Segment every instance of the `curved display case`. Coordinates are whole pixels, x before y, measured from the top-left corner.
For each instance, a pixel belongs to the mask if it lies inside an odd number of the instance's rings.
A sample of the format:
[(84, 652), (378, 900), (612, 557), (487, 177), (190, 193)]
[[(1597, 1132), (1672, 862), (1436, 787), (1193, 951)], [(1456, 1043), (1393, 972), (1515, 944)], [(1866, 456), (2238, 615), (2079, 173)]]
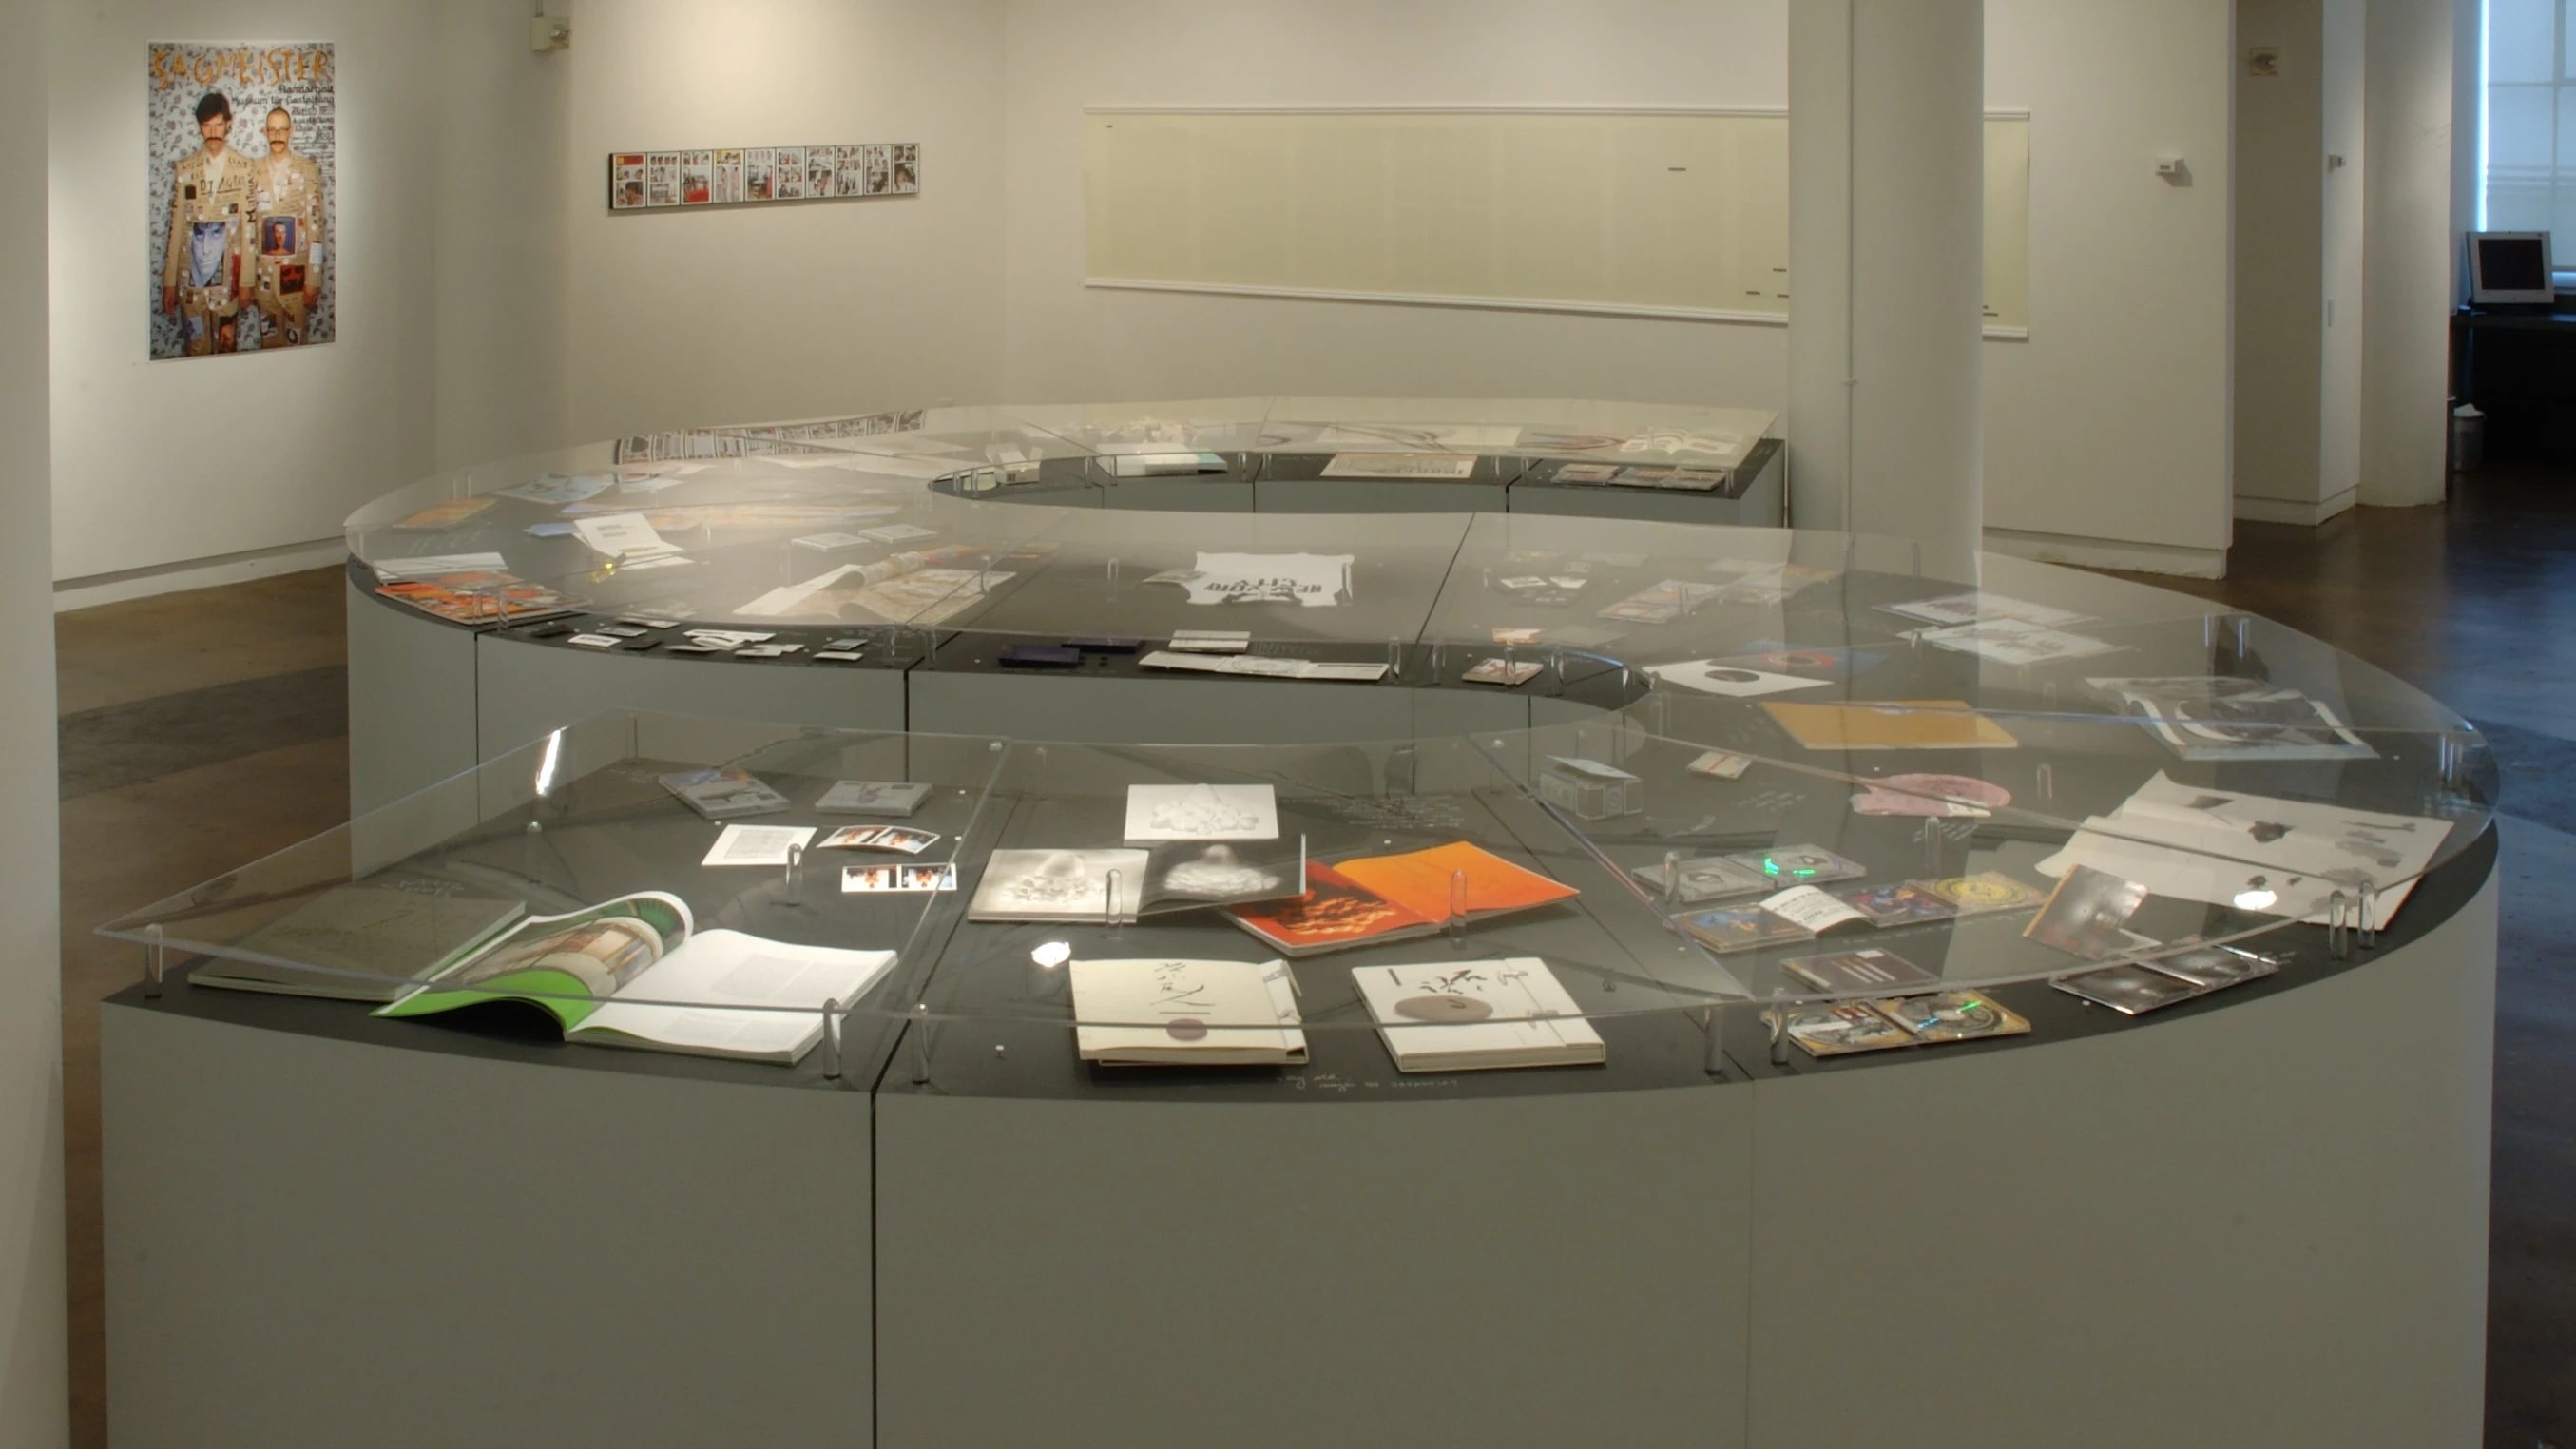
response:
[[(105, 1014), (113, 1427), (149, 1443), (448, 1442), (464, 1437), (940, 1443), (1083, 1439), (1422, 1442), (1906, 1443), (2450, 1443), (2478, 1419), (2494, 935), (2494, 765), (2474, 728), (2396, 679), (2280, 626), (2144, 586), (1996, 558), (1942, 560), (1885, 540), (1636, 519), (1263, 508), (1266, 485), (1518, 490), (1558, 466), (1751, 468), (1767, 419), (1592, 405), (1275, 403), (969, 413), (629, 440), (602, 472), (516, 465), (427, 484), (352, 523), (353, 751), (466, 760), (402, 793), (421, 759), (358, 768), (383, 799), (343, 829), (110, 924), (153, 965)], [(528, 1351), (501, 1319), (578, 1339), (598, 1369), (579, 1406), (486, 1394)], [(1859, 1389), (1892, 1361), (1998, 1385), (1934, 1416)], [(611, 924), (528, 925), (651, 894)], [(541, 954), (489, 943), (581, 929)]]

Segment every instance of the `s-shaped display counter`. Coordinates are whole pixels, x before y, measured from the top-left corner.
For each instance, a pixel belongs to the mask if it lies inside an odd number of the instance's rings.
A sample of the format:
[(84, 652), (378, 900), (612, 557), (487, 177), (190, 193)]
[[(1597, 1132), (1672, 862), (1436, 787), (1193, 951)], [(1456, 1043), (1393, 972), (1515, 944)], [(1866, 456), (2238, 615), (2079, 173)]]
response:
[[(362, 809), (349, 826), (110, 924), (148, 967), (103, 1013), (112, 1432), (140, 1444), (1247, 1442), (1866, 1444), (2465, 1443), (2480, 1418), (2495, 920), (2494, 767), (2473, 727), (2396, 679), (2269, 621), (2080, 572), (1807, 531), (1522, 513), (1522, 487), (1716, 498), (1776, 457), (1764, 417), (1576, 404), (1317, 405), (1309, 401), (897, 417), (674, 435), (432, 483), (352, 521), (352, 752)], [(474, 985), (515, 999), (405, 1020), (330, 995), (406, 996), (497, 929), (648, 892), (678, 916)], [(1323, 483), (1498, 490), (1503, 511), (1310, 512), (1260, 499)], [(812, 831), (791, 865), (726, 863), (717, 818)], [(699, 976), (679, 943), (768, 948)], [(1246, 1028), (1225, 993), (1248, 982), (1276, 1014)], [(703, 1055), (778, 1040), (783, 1065)], [(661, 1033), (698, 1053), (595, 1050)]]

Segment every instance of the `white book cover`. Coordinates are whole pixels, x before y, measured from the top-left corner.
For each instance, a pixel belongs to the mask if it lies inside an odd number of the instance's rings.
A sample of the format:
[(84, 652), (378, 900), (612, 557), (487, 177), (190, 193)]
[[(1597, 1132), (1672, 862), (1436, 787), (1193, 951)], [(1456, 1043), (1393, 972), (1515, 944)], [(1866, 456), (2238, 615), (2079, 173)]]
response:
[(450, 574), (506, 571), (507, 565), (504, 556), (496, 552), (422, 556), (374, 561), (372, 565), (379, 577), (385, 579), (431, 578)]
[(1189, 785), (1132, 785), (1128, 788), (1124, 837), (1129, 842), (1200, 841), (1265, 841), (1279, 837), (1274, 787), (1268, 784), (1234, 785), (1193, 784)]
[(1647, 667), (1647, 673), (1663, 683), (1702, 693), (1738, 698), (1752, 698), (1832, 685), (1834, 680), (1798, 677), (1728, 665), (1711, 659)]
[(1473, 962), (1354, 968), (1352, 975), (1400, 1070), (1408, 1073), (1601, 1063), (1607, 1057), (1603, 1042), (1544, 962), (1533, 957)]
[(1955, 625), (1987, 620), (2013, 620), (2052, 629), (2092, 617), (2072, 611), (1981, 591), (1969, 591), (1927, 600), (1882, 606), (1885, 611), (1937, 625)]
[(2117, 651), (2121, 646), (2088, 636), (2073, 634), (2016, 619), (1997, 619), (1920, 631), (1917, 636), (1922, 642), (2004, 664), (2021, 666), (2090, 658)]
[(1108, 1065), (1289, 1065), (1303, 1063), (1307, 1056), (1292, 976), (1284, 960), (1265, 963), (1160, 959), (1073, 960), (1068, 966), (1080, 1058)]
[(703, 866), (782, 866), (788, 864), (791, 851), (805, 847), (816, 833), (816, 827), (780, 827), (727, 824), (702, 861)]

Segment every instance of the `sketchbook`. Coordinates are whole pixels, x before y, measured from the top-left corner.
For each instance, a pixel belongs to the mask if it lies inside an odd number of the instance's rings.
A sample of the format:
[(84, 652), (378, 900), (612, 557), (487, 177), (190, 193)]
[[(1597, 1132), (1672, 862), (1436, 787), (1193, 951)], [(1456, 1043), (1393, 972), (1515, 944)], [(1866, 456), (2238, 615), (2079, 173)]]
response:
[(1353, 968), (1352, 976), (1400, 1071), (1414, 1073), (1598, 1064), (1606, 1059), (1604, 1043), (1544, 961), (1532, 957), (1473, 962)]

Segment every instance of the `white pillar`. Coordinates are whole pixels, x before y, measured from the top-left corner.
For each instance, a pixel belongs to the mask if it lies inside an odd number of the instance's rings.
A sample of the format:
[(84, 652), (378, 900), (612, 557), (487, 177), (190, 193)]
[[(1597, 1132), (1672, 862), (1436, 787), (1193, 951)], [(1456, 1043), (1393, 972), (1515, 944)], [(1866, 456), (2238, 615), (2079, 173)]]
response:
[[(68, 1443), (62, 1127), (58, 828), (50, 522), (48, 306), (42, 299), (12, 308), (10, 323), (0, 334), (0, 515), (0, 737), (16, 792), (0, 842), (0, 1445), (44, 1449)], [(17, 140), (20, 155), (43, 156), (48, 142), (47, 5), (23, 6), (9, 46), (0, 49), (0, 132)], [(42, 177), (0, 190), (0, 252), (18, 265), (20, 277), (47, 278), (48, 190)], [(144, 292), (136, 285), (118, 312), (102, 297), (81, 309), (96, 324), (130, 340), (140, 364)], [(137, 166), (129, 183), (139, 191), (144, 175)]]
[(2440, 502), (2446, 486), (2449, 325), (2462, 238), (2454, 229), (2455, 11), (2451, 0), (2368, 0), (2365, 42), (2365, 204), (2363, 424), (2360, 501), (2369, 506), (2408, 506)]
[(1790, 0), (1790, 457), (1794, 519), (1798, 525), (1912, 539), (1946, 560), (1970, 558), (1982, 535), (1983, 119), (1984, 65), (1983, 0)]

